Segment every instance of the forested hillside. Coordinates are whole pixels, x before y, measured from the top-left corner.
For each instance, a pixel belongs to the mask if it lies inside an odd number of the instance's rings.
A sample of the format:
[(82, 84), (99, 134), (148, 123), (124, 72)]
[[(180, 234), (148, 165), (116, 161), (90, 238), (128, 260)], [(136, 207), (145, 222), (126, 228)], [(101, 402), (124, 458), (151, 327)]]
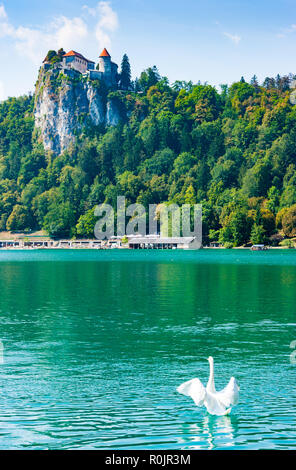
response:
[(125, 195), (128, 203), (135, 202), (145, 204), (166, 202), (185, 203), (203, 203), (204, 242), (218, 239), (225, 244), (238, 246), (251, 241), (255, 243), (263, 242), (278, 231), (282, 231), (286, 237), (296, 236), (296, 107), (290, 103), (289, 77), (267, 78), (260, 87), (255, 76), (249, 84), (243, 80), (229, 86), (223, 85), (220, 91), (209, 85), (176, 82), (170, 86), (166, 78), (160, 78), (156, 68), (145, 70), (134, 85), (134, 91), (112, 91), (112, 99), (116, 99), (126, 118), (116, 127), (91, 126), (78, 136), (76, 142), (58, 157), (44, 151), (36, 136), (33, 115), (34, 97), (11, 98), (0, 104), (0, 230), (20, 231), (44, 229), (53, 237), (93, 237), (94, 206), (105, 201), (115, 206), (117, 195)]

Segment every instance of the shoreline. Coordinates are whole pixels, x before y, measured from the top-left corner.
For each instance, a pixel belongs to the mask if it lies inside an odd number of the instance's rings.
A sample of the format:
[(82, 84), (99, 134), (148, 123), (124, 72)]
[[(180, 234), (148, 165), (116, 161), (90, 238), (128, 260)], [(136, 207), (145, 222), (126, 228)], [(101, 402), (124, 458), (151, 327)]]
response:
[(79, 250), (83, 251), (111, 251), (115, 250), (136, 251), (192, 251), (209, 250), (225, 250), (229, 251), (234, 250), (248, 250), (253, 252), (256, 251), (282, 250), (295, 250), (295, 248), (293, 247), (280, 246), (276, 247), (269, 247), (264, 250), (251, 250), (251, 247), (235, 247), (231, 248), (219, 247), (210, 247), (206, 246), (196, 250), (195, 249), (175, 248), (161, 248), (157, 249), (153, 248), (147, 248), (135, 249), (128, 247), (84, 247), (86, 246), (68, 247), (64, 246), (58, 247), (27, 247), (23, 246), (21, 247), (0, 247), (0, 253), (3, 251), (59, 251), (64, 250), (71, 251), (75, 251)]
[(66, 250), (133, 250), (131, 251), (144, 250), (161, 251), (166, 250), (171, 251), (173, 250), (194, 251), (202, 249), (209, 250), (238, 250), (261, 251), (291, 249), (295, 249), (295, 246), (275, 246), (260, 244), (251, 245), (251, 242), (246, 246), (230, 247), (224, 246), (217, 242), (211, 242), (205, 246), (198, 244), (195, 237), (165, 237), (158, 235), (153, 235), (143, 236), (139, 235), (122, 238), (122, 237), (115, 236), (108, 239), (96, 239), (92, 238), (86, 239), (53, 239), (41, 233), (36, 234), (24, 237), (23, 234), (18, 234), (18, 238), (13, 238), (10, 233), (11, 238), (5, 238), (0, 236), (0, 251), (23, 251)]

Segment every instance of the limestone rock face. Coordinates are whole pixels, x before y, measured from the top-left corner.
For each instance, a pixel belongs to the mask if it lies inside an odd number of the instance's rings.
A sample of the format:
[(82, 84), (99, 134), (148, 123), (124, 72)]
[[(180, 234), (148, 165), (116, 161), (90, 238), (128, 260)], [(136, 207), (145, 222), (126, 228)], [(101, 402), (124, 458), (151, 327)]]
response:
[(115, 126), (119, 123), (120, 119), (120, 113), (118, 108), (115, 102), (111, 100), (107, 102), (106, 120), (106, 124), (111, 126)]
[(114, 100), (108, 100), (102, 90), (89, 80), (85, 79), (79, 74), (70, 77), (62, 74), (58, 69), (46, 70), (41, 69), (36, 86), (35, 95), (35, 127), (43, 143), (45, 150), (49, 150), (58, 155), (64, 151), (87, 126), (92, 125), (98, 126), (99, 125), (116, 126), (119, 122), (121, 118), (119, 110)]

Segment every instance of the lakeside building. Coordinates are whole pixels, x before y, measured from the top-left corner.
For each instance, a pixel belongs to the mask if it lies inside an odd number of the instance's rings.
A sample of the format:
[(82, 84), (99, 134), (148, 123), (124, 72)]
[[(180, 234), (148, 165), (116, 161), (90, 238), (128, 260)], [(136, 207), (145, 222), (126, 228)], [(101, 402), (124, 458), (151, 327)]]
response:
[(64, 249), (71, 248), (69, 249), (78, 248), (84, 248), (91, 249), (108, 247), (107, 241), (95, 240), (37, 240), (33, 240), (28, 239), (24, 240), (0, 240), (0, 249)]
[(126, 241), (122, 242), (122, 237), (113, 237), (108, 240), (99, 240), (95, 239), (89, 240), (84, 239), (80, 240), (33, 240), (28, 238), (24, 239), (8, 240), (0, 240), (0, 249), (112, 249), (116, 248), (125, 249), (179, 249), (191, 249), (195, 240), (195, 237), (169, 237), (151, 236), (128, 236)]
[(223, 244), (221, 242), (217, 241), (211, 241), (210, 244), (210, 248), (223, 248)]
[(195, 240), (195, 237), (157, 237), (159, 236), (152, 237), (147, 236), (143, 237), (136, 237), (129, 239), (128, 244), (130, 249), (190, 249), (192, 244)]

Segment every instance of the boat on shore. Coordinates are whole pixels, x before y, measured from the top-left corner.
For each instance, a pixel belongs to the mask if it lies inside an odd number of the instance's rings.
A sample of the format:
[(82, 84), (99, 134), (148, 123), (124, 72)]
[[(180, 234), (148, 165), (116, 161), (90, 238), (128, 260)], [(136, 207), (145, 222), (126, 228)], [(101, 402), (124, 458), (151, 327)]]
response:
[(263, 244), (254, 244), (256, 245), (252, 245), (251, 250), (252, 251), (265, 251), (269, 249), (268, 247)]

